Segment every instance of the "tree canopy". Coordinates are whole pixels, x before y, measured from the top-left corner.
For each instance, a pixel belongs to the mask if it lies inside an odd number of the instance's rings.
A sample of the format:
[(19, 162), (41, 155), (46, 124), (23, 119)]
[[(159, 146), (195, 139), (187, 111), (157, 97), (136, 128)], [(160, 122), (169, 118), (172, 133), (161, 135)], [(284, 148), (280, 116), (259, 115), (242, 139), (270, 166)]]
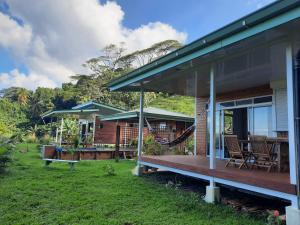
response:
[[(112, 44), (107, 46), (101, 50), (101, 54), (97, 57), (89, 59), (82, 65), (87, 69), (88, 73), (84, 74), (76, 74), (71, 77), (73, 82), (67, 83), (63, 83), (61, 88), (49, 88), (39, 87), (34, 91), (19, 87), (11, 87), (6, 89), (0, 90), (0, 134), (5, 134), (10, 135), (19, 130), (26, 130), (33, 129), (38, 124), (42, 125), (41, 114), (47, 111), (53, 110), (68, 109), (80, 103), (92, 100), (130, 110), (138, 107), (139, 93), (127, 93), (110, 92), (106, 86), (109, 81), (129, 72), (136, 68), (144, 65), (182, 46), (178, 41), (172, 40), (167, 40), (162, 42), (154, 44), (148, 48), (129, 53), (126, 51), (124, 43), (117, 45)], [(145, 96), (145, 104), (149, 105), (157, 99), (162, 99), (169, 96), (157, 93), (147, 93)]]

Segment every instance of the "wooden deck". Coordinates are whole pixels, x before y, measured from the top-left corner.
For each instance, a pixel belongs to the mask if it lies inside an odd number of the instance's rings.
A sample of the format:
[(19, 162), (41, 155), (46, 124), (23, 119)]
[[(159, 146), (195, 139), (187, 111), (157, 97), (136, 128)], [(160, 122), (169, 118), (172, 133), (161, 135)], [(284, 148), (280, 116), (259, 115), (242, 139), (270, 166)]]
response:
[(262, 169), (259, 170), (255, 169), (251, 170), (245, 169), (240, 169), (232, 167), (225, 167), (226, 160), (217, 159), (216, 165), (216, 169), (212, 170), (209, 169), (209, 159), (205, 157), (198, 156), (196, 157), (192, 156), (172, 155), (166, 155), (164, 156), (143, 156), (139, 159), (143, 162), (147, 162), (152, 164), (159, 165), (172, 168), (195, 173), (199, 174), (232, 181), (246, 184), (251, 185), (258, 187), (264, 188), (295, 195), (296, 193), (296, 186), (291, 184), (290, 185), (289, 174), (287, 173), (271, 172), (269, 173)]

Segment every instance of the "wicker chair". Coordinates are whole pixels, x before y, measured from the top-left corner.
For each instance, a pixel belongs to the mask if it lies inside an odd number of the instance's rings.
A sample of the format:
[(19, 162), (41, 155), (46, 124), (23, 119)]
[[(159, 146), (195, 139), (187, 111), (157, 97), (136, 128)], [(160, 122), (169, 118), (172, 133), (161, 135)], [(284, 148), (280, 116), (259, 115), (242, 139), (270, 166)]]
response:
[(259, 168), (260, 167), (266, 168), (269, 173), (273, 167), (278, 165), (277, 164), (276, 157), (273, 152), (273, 145), (269, 145), (267, 142), (267, 137), (265, 136), (253, 135), (249, 135), (252, 152), (252, 156), (253, 154), (254, 161), (251, 167), (252, 168), (255, 166)]
[(240, 170), (243, 166), (247, 168), (248, 168), (247, 162), (250, 156), (249, 152), (247, 151), (243, 151), (240, 146), (237, 136), (238, 135), (224, 135), (225, 144), (226, 144), (228, 151), (229, 155), (229, 159), (225, 166), (226, 167), (231, 164), (235, 166), (238, 165)]

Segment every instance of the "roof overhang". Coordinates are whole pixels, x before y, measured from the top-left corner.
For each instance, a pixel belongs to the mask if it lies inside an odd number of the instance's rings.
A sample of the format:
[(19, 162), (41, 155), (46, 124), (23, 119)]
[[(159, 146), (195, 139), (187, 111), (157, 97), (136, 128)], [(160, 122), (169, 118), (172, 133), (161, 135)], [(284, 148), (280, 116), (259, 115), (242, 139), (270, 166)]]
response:
[(42, 118), (51, 117), (55, 117), (67, 115), (79, 115), (77, 116), (84, 115), (88, 115), (99, 114), (99, 109), (72, 109), (70, 110), (57, 110), (49, 112), (46, 113), (42, 115)]
[(90, 102), (86, 102), (73, 107), (71, 108), (74, 110), (92, 109), (97, 109), (104, 115), (117, 113), (124, 112), (125, 110), (112, 106), (105, 104), (92, 101), (88, 101)]
[(199, 96), (207, 96), (209, 93), (209, 74), (211, 66), (214, 65), (216, 69), (216, 86), (217, 94), (226, 93), (235, 89), (242, 89), (265, 85), (275, 80), (280, 80), (285, 79), (285, 49), (287, 44), (299, 39), (300, 15), (300, 1), (296, 0), (288, 0), (284, 1), (278, 1), (233, 23), (159, 59), (111, 82), (109, 85), (111, 91), (140, 91), (142, 86), (144, 91), (165, 92), (182, 95)]
[[(195, 118), (186, 116), (187, 117), (180, 116), (168, 115), (158, 114), (145, 112), (143, 113), (144, 117), (148, 120), (157, 121), (165, 120), (172, 121), (189, 122), (193, 123)], [(100, 116), (102, 122), (103, 121), (115, 121), (134, 122), (138, 122), (139, 118), (139, 112), (133, 111), (130, 112), (120, 113), (113, 115), (104, 116)]]

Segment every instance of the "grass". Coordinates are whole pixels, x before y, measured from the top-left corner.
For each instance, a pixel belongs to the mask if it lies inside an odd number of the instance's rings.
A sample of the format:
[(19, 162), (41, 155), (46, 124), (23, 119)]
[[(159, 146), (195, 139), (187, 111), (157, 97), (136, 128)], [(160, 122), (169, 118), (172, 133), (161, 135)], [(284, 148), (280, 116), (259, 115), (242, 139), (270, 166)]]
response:
[[(227, 206), (206, 204), (195, 194), (185, 192), (159, 184), (148, 178), (132, 176), (131, 171), (136, 163), (132, 161), (121, 161), (117, 163), (111, 160), (95, 161), (82, 161), (76, 165), (75, 171), (70, 171), (68, 165), (63, 163), (51, 164), (48, 169), (43, 166), (43, 162), (39, 158), (39, 154), (36, 146), (31, 143), (29, 153), (16, 152), (14, 156), (14, 162), (11, 166), (8, 173), (0, 176), (0, 224), (89, 224), (118, 224), (122, 225), (137, 224), (181, 225), (188, 224), (215, 224), (229, 225), (248, 224), (265, 224), (261, 219), (250, 217), (245, 214), (237, 213)], [(108, 164), (114, 168), (115, 175), (109, 176), (104, 168)], [(18, 149), (24, 149), (26, 145), (19, 145)]]
[(167, 110), (173, 111), (186, 114), (192, 116), (194, 115), (194, 108), (195, 102), (194, 98), (190, 97), (174, 95), (175, 96), (165, 97), (158, 97), (152, 101), (149, 105), (152, 107), (161, 108)]

